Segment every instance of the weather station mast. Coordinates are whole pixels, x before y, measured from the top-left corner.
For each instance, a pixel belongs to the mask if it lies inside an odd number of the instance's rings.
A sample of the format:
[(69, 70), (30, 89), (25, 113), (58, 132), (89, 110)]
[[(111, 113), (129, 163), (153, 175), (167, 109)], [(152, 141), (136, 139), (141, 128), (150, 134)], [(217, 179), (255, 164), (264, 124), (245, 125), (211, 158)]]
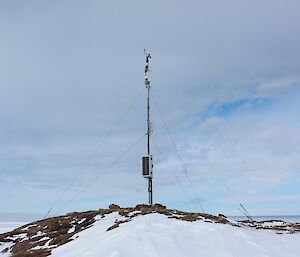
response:
[(153, 175), (153, 168), (151, 151), (150, 144), (150, 136), (151, 138), (152, 129), (150, 117), (150, 93), (151, 85), (150, 81), (148, 77), (149, 73), (149, 62), (151, 58), (151, 55), (145, 50), (144, 49), (145, 59), (145, 64), (144, 75), (145, 81), (144, 81), (147, 92), (147, 134), (146, 132), (147, 138), (147, 155), (143, 156), (142, 159), (142, 176), (148, 180), (148, 189), (149, 205), (153, 205), (153, 189), (152, 185)]

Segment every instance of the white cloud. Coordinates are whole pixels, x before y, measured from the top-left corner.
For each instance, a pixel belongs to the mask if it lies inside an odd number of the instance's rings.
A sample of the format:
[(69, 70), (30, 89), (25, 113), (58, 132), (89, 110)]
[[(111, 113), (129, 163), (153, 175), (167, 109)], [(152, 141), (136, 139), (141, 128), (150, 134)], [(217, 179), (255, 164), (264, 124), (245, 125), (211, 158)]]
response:
[(300, 78), (296, 77), (294, 78), (288, 78), (272, 80), (263, 82), (258, 86), (257, 91), (257, 95), (260, 97), (271, 97), (275, 95), (282, 94), (284, 94), (288, 92), (294, 87), (300, 87)]

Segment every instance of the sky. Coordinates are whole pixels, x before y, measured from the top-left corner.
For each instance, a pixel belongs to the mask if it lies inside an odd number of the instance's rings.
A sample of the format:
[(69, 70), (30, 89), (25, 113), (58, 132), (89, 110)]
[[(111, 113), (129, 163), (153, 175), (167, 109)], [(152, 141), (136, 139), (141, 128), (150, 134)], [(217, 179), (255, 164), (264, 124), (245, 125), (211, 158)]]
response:
[(152, 85), (151, 104), (153, 132), (151, 144), (154, 161), (154, 201), (182, 210), (241, 215), (239, 203), (243, 204), (251, 215), (300, 215), (300, 121), (299, 117), (300, 99), (300, 2), (291, 0), (187, 1), (118, 1), (74, 0), (16, 1), (1, 0), (0, 5), (0, 123), (0, 213), (45, 213), (52, 207), (51, 215), (75, 211), (103, 208), (113, 202), (125, 207), (147, 202), (147, 182), (141, 175), (141, 156), (146, 153), (146, 91), (144, 85), (144, 47), (151, 53), (150, 76)]

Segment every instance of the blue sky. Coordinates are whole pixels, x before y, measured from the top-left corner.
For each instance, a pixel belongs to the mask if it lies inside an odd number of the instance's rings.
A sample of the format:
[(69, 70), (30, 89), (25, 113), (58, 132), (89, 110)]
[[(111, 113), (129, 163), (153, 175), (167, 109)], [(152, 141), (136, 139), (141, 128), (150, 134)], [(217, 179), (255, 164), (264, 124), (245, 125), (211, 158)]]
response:
[[(299, 1), (187, 1), (118, 1), (29, 1), (1, 1), (0, 6), (0, 67), (1, 71), (0, 82), (0, 186), (1, 212), (34, 213), (45, 213), (54, 203), (113, 126), (135, 99), (135, 105), (113, 132), (92, 161), (62, 197), (52, 212), (63, 213), (68, 211), (102, 208), (113, 202), (126, 206), (147, 201), (146, 182), (140, 175), (140, 157), (146, 151), (144, 139), (107, 172), (105, 168), (130, 145), (145, 133), (145, 92), (143, 82), (144, 48), (151, 50), (151, 80), (161, 111), (175, 141), (183, 163), (179, 159), (161, 119), (157, 107), (153, 101), (153, 142), (158, 144), (162, 154), (153, 146), (155, 170), (155, 200), (174, 208), (192, 210), (203, 208), (208, 212), (239, 215), (235, 201), (226, 188), (228, 186), (253, 215), (299, 214), (300, 152), (299, 115), (300, 101), (300, 20), (299, 16), (300, 6)], [(78, 194), (90, 181), (94, 181), (86, 190)]]

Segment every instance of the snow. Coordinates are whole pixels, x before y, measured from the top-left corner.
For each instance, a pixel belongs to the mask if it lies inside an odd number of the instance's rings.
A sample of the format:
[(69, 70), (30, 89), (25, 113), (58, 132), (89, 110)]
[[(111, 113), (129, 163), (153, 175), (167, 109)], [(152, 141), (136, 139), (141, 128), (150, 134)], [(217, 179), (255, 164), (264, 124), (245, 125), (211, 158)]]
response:
[(223, 224), (207, 223), (201, 220), (194, 222), (189, 222), (173, 219), (169, 219), (164, 215), (155, 213), (136, 217), (129, 222), (121, 224), (118, 228), (107, 231), (107, 229), (114, 224), (115, 220), (122, 220), (118, 213), (112, 213), (101, 219), (99, 216), (93, 226), (75, 235), (74, 240), (53, 250), (51, 256), (54, 257), (72, 257), (76, 256), (87, 257), (97, 257), (100, 255), (106, 257), (176, 257), (197, 257), (201, 256), (220, 257), (298, 257), (300, 249), (300, 234), (285, 234), (281, 235), (277, 234), (273, 231), (257, 230), (249, 228), (241, 228)]
[(31, 236), (32, 239), (38, 237), (45, 235), (46, 234), (40, 231), (38, 231), (35, 235)]
[(134, 212), (130, 212), (130, 215), (131, 217), (137, 214), (140, 214), (142, 212), (140, 211), (132, 211)]
[(275, 226), (281, 226), (287, 224), (285, 222), (279, 221), (267, 221), (269, 222), (264, 222), (263, 221), (262, 226), (266, 227), (270, 226), (268, 227)]
[(7, 239), (11, 240), (22, 239), (27, 236), (27, 233), (22, 233), (20, 234), (19, 234), (12, 236), (7, 237)]
[(81, 219), (78, 223), (79, 224), (83, 223), (86, 219), (87, 218), (85, 218)]
[(46, 236), (44, 237), (43, 237), (37, 241), (42, 241), (52, 239), (50, 237)]
[(75, 231), (76, 227), (77, 226), (73, 226), (73, 227), (69, 229), (67, 233), (73, 233)]
[(29, 230), (31, 228), (36, 226), (36, 224), (32, 224), (34, 225), (30, 225), (22, 229), (23, 230)]
[(11, 231), (16, 228), (26, 224), (26, 222), (9, 222), (1, 221), (0, 224), (0, 234), (3, 233)]
[(0, 241), (0, 253), (1, 257), (10, 257), (11, 255), (11, 253), (10, 252), (2, 253), (3, 250), (7, 248), (9, 248), (14, 245), (14, 244), (10, 242), (8, 243), (1, 243)]
[(32, 248), (32, 250), (46, 249), (50, 249), (51, 248), (56, 247), (56, 245), (51, 245), (50, 247), (50, 244), (53, 239), (48, 238), (49, 240), (44, 244), (46, 245), (39, 246), (39, 245), (35, 247)]
[[(3, 233), (11, 231), (14, 229), (23, 225), (27, 223), (25, 222), (11, 222), (1, 221), (0, 224), (0, 234)], [(14, 244), (12, 243), (2, 243), (0, 242), (0, 256), (3, 257), (8, 257), (12, 254), (8, 253), (1, 253), (4, 249), (11, 247)]]

